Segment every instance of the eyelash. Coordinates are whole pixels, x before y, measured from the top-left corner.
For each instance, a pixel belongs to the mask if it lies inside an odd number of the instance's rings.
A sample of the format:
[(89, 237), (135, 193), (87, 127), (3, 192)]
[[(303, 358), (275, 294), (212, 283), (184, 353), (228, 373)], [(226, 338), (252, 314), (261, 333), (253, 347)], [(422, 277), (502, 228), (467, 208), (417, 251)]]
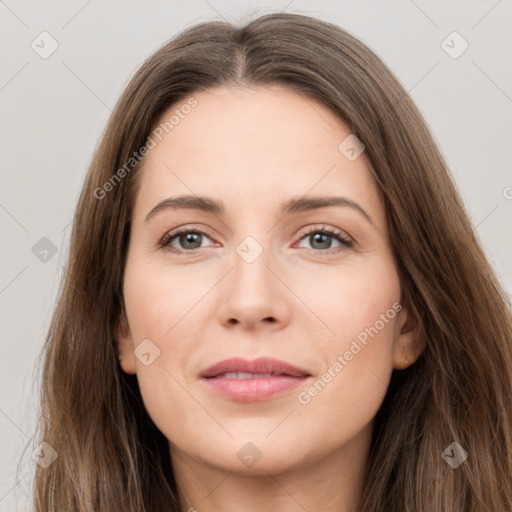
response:
[[(330, 254), (337, 253), (353, 246), (353, 242), (340, 231), (322, 226), (320, 229), (318, 226), (314, 226), (300, 233), (299, 241), (311, 234), (315, 233), (319, 233), (330, 236), (339, 242), (342, 247), (337, 247), (324, 250), (316, 249), (310, 249), (314, 251), (325, 254)], [(193, 233), (203, 235), (211, 239), (210, 235), (201, 229), (184, 228), (176, 232), (171, 232), (165, 235), (163, 239), (159, 243), (160, 247), (178, 255), (193, 254), (200, 248), (189, 250), (180, 250), (170, 246), (172, 240), (184, 234)]]

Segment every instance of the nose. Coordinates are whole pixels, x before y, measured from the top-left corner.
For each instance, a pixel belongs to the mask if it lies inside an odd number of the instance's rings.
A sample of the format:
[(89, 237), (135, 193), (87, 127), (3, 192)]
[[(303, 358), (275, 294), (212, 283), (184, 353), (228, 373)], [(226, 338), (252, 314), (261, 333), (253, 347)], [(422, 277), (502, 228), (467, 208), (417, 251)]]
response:
[(242, 242), (237, 248), (233, 257), (233, 268), (223, 281), (221, 296), (218, 312), (221, 322), (226, 326), (239, 325), (242, 329), (253, 330), (258, 329), (277, 330), (281, 329), (289, 323), (290, 315), (290, 301), (293, 296), (277, 275), (283, 274), (282, 267), (278, 259), (272, 256), (271, 252), (249, 237), (246, 243)]

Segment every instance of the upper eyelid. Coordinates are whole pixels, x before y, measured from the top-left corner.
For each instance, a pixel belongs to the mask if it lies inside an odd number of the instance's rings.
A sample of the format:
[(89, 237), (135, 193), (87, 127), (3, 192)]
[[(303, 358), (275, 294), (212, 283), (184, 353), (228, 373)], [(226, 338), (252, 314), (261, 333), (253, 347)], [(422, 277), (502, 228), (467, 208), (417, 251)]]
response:
[(204, 234), (210, 238), (214, 238), (208, 231), (206, 228), (201, 228), (193, 226), (184, 226), (166, 232), (161, 240), (170, 239), (178, 235), (183, 233), (194, 232), (198, 232)]

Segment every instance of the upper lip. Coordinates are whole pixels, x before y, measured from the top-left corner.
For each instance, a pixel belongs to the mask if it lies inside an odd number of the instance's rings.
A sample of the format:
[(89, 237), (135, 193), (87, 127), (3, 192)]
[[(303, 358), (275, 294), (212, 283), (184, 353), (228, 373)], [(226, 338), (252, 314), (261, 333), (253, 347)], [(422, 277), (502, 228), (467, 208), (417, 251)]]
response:
[(311, 375), (307, 371), (283, 361), (268, 357), (261, 357), (251, 361), (238, 357), (233, 357), (216, 363), (202, 371), (199, 375), (202, 378), (211, 378), (225, 373), (238, 372), (243, 372), (256, 374), (259, 373), (272, 373), (298, 377), (302, 377)]

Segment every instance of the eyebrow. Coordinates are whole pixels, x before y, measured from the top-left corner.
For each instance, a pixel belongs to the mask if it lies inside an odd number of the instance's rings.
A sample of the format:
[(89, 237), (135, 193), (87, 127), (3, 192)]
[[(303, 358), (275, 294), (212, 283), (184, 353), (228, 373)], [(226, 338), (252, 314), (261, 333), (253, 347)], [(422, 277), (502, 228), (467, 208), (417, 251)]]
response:
[[(348, 207), (353, 209), (360, 213), (370, 224), (374, 225), (373, 221), (366, 211), (356, 202), (346, 197), (340, 196), (301, 196), (292, 198), (281, 204), (281, 214), (283, 215), (300, 213), (328, 207)], [(204, 196), (190, 195), (182, 195), (165, 199), (156, 205), (147, 215), (145, 219), (146, 222), (160, 212), (169, 209), (191, 209), (222, 216), (225, 212), (223, 202), (215, 199)]]

